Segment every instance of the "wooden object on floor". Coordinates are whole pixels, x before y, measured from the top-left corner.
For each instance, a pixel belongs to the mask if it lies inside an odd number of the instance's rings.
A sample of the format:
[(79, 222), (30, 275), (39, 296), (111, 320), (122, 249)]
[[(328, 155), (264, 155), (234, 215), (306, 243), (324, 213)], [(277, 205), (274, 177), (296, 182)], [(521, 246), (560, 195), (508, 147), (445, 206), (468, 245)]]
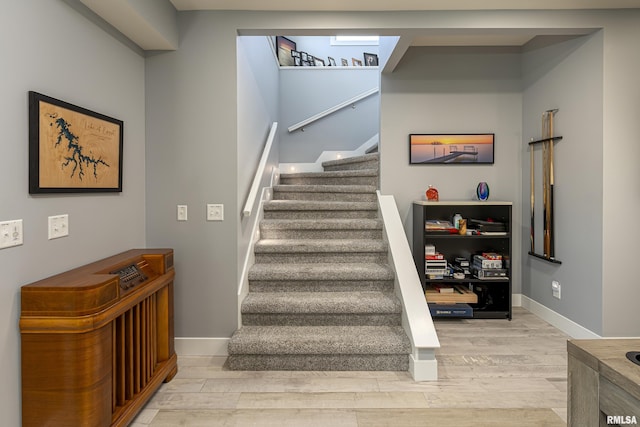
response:
[(177, 372), (177, 358), (174, 347), (173, 304), (173, 251), (169, 249), (134, 249), (22, 287), (20, 320), (22, 365), (22, 423), (23, 427), (48, 425), (63, 426), (127, 426), (161, 384), (171, 380)]
[(600, 339), (596, 340), (569, 340), (567, 345), (568, 357), (568, 427), (583, 427), (628, 424), (637, 424), (640, 420), (640, 366), (627, 359), (627, 352), (640, 351), (640, 339)]

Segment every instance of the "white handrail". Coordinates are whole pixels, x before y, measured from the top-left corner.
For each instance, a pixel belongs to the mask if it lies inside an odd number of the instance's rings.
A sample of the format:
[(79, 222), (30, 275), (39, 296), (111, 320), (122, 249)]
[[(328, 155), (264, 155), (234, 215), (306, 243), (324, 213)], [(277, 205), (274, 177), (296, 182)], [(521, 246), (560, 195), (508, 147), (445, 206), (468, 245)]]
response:
[(260, 183), (262, 179), (268, 158), (270, 154), (273, 141), (275, 138), (278, 122), (273, 122), (257, 169), (253, 181), (252, 185), (243, 210), (243, 216), (247, 217), (252, 215), (252, 209), (260, 187)]
[(435, 358), (435, 349), (440, 347), (439, 341), (414, 262), (395, 201), (394, 197), (390, 195), (381, 195), (380, 191), (377, 191), (378, 202), (384, 226), (384, 231), (389, 247), (389, 254), (396, 277), (396, 293), (401, 301), (403, 308), (403, 326), (412, 344), (412, 353), (410, 361), (410, 369), (415, 381), (433, 380), (437, 379), (437, 362)]
[(352, 98), (326, 110), (315, 115), (296, 124), (295, 124), (288, 128), (288, 132), (290, 133), (302, 128), (305, 126), (331, 114), (349, 106), (351, 106), (357, 102), (369, 97), (379, 92), (379, 88), (376, 87), (360, 94)]

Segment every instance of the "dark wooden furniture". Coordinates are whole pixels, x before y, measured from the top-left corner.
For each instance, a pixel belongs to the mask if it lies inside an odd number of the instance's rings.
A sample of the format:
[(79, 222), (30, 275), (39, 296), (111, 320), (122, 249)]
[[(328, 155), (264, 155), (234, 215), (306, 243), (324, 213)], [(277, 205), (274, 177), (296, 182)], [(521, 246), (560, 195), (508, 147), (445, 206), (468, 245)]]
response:
[[(432, 286), (440, 284), (459, 285), (467, 287), (478, 295), (477, 303), (469, 303), (473, 310), (473, 318), (504, 318), (512, 320), (512, 294), (510, 261), (512, 252), (512, 202), (504, 201), (414, 201), (413, 206), (413, 251), (414, 261), (425, 292)], [(441, 279), (429, 279), (425, 274), (425, 244), (431, 244), (451, 263), (455, 257), (466, 257), (471, 263), (472, 255), (484, 252), (497, 252), (503, 256), (503, 265), (507, 271), (507, 276), (493, 279), (479, 279), (469, 275), (460, 279), (449, 277)], [(492, 220), (505, 224), (506, 228), (504, 232), (467, 235), (451, 234), (444, 232), (425, 232), (425, 221), (430, 220), (452, 221), (454, 214), (459, 214), (468, 221), (468, 229), (473, 228), (469, 220)]]
[(173, 251), (169, 249), (140, 249), (125, 252), (22, 287), (21, 291), (22, 417), (22, 426), (127, 426), (164, 380), (169, 382), (177, 372), (177, 358), (174, 347), (173, 304)]

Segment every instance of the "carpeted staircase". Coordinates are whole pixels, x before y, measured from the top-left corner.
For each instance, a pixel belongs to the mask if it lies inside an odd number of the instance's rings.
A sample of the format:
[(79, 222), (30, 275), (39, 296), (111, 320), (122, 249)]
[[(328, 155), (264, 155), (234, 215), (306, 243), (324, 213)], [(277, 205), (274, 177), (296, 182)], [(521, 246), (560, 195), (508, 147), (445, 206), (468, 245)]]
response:
[(229, 343), (227, 369), (239, 370), (408, 370), (410, 343), (401, 325), (401, 305), (393, 291), (394, 272), (387, 264), (387, 247), (382, 238), (382, 223), (378, 218), (376, 191), (378, 183), (378, 153), (323, 163), (324, 172), (281, 174), (280, 184), (274, 188), (273, 199), (264, 205), (264, 219), (260, 224), (261, 239), (255, 245), (255, 263), (249, 271), (249, 293), (241, 305), (243, 327), (235, 332)]

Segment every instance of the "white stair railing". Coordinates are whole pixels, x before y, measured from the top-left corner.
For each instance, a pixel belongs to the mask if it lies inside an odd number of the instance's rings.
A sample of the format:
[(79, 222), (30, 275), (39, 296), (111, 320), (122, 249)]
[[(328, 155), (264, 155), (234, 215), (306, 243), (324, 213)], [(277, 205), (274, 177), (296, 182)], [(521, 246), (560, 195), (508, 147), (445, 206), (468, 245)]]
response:
[(412, 348), (412, 353), (410, 357), (410, 372), (415, 381), (437, 380), (437, 362), (435, 356), (435, 351), (440, 345), (433, 322), (413, 259), (397, 208), (394, 197), (390, 195), (383, 195), (377, 190), (378, 203), (383, 222), (384, 232), (389, 248), (389, 257), (396, 276), (395, 291), (402, 304), (403, 310), (402, 324), (411, 342)]
[(255, 174), (251, 188), (246, 200), (244, 208), (242, 213), (244, 217), (251, 216), (253, 207), (260, 187), (260, 185), (269, 156), (271, 151), (271, 147), (275, 138), (278, 125), (278, 123), (274, 122), (271, 127), (258, 167)]
[(304, 120), (293, 125), (288, 128), (288, 132), (290, 133), (303, 128), (308, 125), (325, 117), (343, 109), (347, 107), (354, 106), (355, 103), (367, 98), (379, 92), (379, 88), (376, 87), (360, 94), (337, 105), (321, 112)]

